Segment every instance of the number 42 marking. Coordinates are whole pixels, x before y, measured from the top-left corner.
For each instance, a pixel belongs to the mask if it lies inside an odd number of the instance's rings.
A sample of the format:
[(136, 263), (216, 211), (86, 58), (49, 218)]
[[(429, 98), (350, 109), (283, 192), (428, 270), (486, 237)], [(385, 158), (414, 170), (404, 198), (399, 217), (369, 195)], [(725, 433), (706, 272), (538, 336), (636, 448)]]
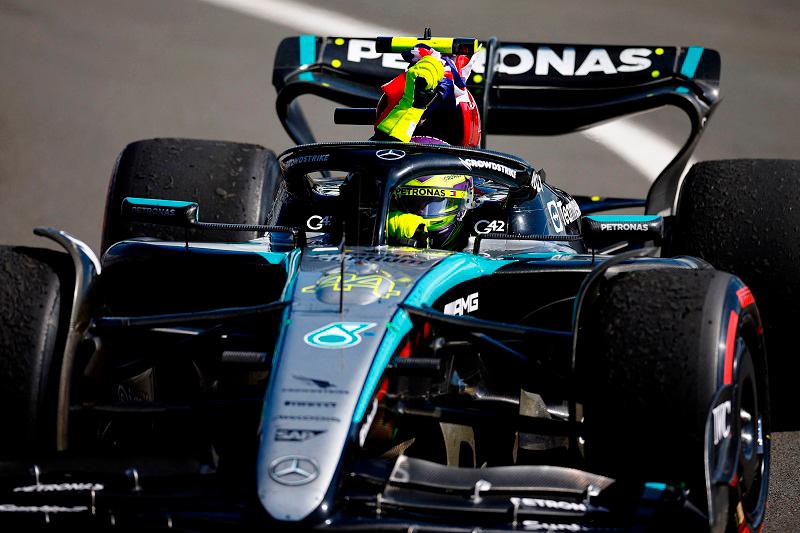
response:
[(505, 232), (505, 222), (501, 220), (494, 220), (490, 221), (486, 220), (480, 220), (475, 223), (474, 227), (474, 231), (479, 234), (498, 233)]

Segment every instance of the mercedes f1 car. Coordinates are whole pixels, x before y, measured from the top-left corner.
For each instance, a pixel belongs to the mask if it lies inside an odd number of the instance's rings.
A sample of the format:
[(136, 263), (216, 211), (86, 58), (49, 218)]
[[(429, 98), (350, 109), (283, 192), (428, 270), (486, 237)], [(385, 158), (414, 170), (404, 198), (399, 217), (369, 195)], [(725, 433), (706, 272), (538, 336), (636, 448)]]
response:
[[(493, 151), (445, 145), (368, 141), (316, 144), (296, 100), (312, 93), (346, 106), (336, 111), (337, 123), (373, 123), (380, 85), (400, 72), (396, 50), (409, 40), (302, 37), (284, 39), (273, 64), (279, 118), (297, 145), (278, 156), (257, 144), (158, 138), (130, 144), (121, 154), (111, 177), (100, 260), (85, 244), (61, 230), (37, 228), (67, 251), (0, 246), (0, 408), (4, 421), (0, 452), (0, 524), (18, 527), (214, 530), (448, 531), (755, 531), (763, 524), (770, 462), (770, 429), (791, 417), (776, 398), (785, 384), (798, 287), (799, 165), (793, 161), (743, 160), (698, 163), (680, 177), (718, 99), (719, 54), (705, 48), (560, 45), (485, 41), (470, 81), (486, 134), (549, 135), (572, 132), (612, 118), (671, 104), (686, 112), (693, 126), (689, 139), (642, 200), (572, 196), (548, 183), (545, 173), (519, 158)], [(478, 200), (464, 220), (470, 238), (464, 251), (388, 246), (386, 223), (392, 192), (419, 176), (456, 173), (474, 177)], [(469, 40), (439, 39), (433, 46), (464, 50)], [(643, 215), (600, 214), (632, 206), (644, 208)]]

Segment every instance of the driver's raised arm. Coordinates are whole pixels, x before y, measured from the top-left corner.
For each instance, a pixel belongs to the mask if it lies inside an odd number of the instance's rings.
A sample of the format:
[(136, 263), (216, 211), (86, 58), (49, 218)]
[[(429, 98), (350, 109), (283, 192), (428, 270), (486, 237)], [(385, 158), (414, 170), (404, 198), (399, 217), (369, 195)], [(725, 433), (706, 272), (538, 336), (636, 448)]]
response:
[(444, 64), (441, 59), (432, 55), (423, 55), (409, 68), (404, 77), (400, 75), (387, 85), (398, 85), (404, 81), (404, 87), (401, 99), (387, 112), (383, 110), (385, 116), (376, 124), (376, 133), (372, 140), (398, 140), (404, 142), (409, 142), (428, 107), (445, 87), (440, 88), (440, 84), (445, 78)]

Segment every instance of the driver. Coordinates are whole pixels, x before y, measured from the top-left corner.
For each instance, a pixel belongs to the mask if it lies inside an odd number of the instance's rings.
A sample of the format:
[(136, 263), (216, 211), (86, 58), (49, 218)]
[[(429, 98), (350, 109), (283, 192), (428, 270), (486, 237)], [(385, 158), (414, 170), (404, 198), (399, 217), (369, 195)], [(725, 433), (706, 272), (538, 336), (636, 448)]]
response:
[[(421, 43), (402, 55), (411, 65), (408, 70), (382, 87), (384, 93), (378, 106), (374, 140), (393, 140), (431, 144), (449, 144), (474, 147), (480, 145), (480, 120), (476, 104), (465, 83), (471, 72), (472, 60), (466, 56), (447, 57)], [(463, 218), (473, 205), (473, 179), (466, 175), (432, 175), (415, 179), (396, 189), (392, 195), (387, 225), (388, 244), (445, 249), (463, 249), (469, 236), (463, 232)]]
[(473, 187), (471, 176), (449, 174), (427, 176), (414, 179), (395, 190), (391, 202), (387, 225), (389, 244), (412, 246), (421, 248), (430, 247), (441, 249), (464, 249), (468, 235), (462, 231), (464, 225), (463, 220), (468, 209), (472, 204)]

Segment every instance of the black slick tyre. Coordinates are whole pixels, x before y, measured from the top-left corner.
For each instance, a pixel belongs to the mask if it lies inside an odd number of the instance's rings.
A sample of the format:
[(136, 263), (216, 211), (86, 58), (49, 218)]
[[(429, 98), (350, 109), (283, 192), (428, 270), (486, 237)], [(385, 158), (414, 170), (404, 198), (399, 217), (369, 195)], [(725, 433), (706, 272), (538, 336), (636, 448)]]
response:
[(61, 353), (63, 349), (68, 327), (73, 282), (71, 262), (66, 254), (44, 249), (22, 247), (0, 246), (0, 418), (3, 422), (3, 437), (0, 441), (0, 458), (12, 458), (53, 449), (55, 441), (55, 417)]
[(705, 259), (717, 268), (737, 275), (751, 288), (763, 318), (770, 371), (771, 406), (774, 430), (800, 429), (800, 413), (794, 404), (795, 382), (800, 366), (794, 328), (800, 318), (800, 160), (756, 160), (742, 159), (700, 162), (691, 168), (682, 185), (671, 243), (666, 250), (667, 255), (690, 255)]
[(689, 489), (690, 500), (700, 509), (709, 508), (706, 491), (706, 460), (716, 521), (738, 528), (741, 522), (755, 532), (761, 525), (766, 507), (770, 449), (767, 371), (759, 316), (750, 291), (737, 277), (716, 270), (667, 269), (631, 271), (603, 280), (582, 307), (578, 336), (576, 367), (581, 383), (582, 396), (578, 413), (583, 419), (584, 453), (589, 469), (614, 477), (642, 482), (660, 482)]
[[(133, 237), (149, 237), (165, 240), (184, 240), (184, 229), (160, 225), (132, 223), (122, 220), (120, 209), (124, 197), (193, 201), (199, 203), (201, 220), (207, 222), (249, 224), (260, 224), (264, 222), (271, 207), (279, 165), (273, 152), (258, 145), (218, 141), (169, 138), (137, 141), (130, 144), (120, 154), (111, 177), (107, 200), (101, 248), (103, 252), (116, 242)], [(234, 231), (206, 231), (202, 233), (192, 230), (188, 235), (190, 239), (208, 242), (233, 242), (249, 240), (256, 236), (256, 232)]]

